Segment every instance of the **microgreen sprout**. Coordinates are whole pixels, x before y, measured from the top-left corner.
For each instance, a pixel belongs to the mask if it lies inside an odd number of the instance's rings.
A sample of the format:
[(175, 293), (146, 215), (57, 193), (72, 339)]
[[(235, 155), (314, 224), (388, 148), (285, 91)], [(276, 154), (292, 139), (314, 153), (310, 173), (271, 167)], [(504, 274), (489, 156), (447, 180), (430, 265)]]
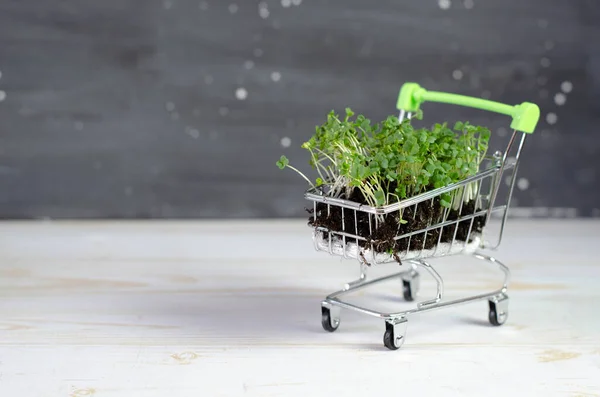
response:
[[(309, 163), (319, 174), (314, 183), (300, 171), (290, 165), (286, 157), (282, 155), (277, 164), (280, 169), (287, 167), (299, 173), (314, 188), (319, 187), (330, 197), (350, 197), (355, 188), (359, 190), (368, 205), (375, 207), (388, 205), (433, 189), (444, 187), (462, 180), (477, 173), (488, 149), (490, 131), (486, 128), (472, 125), (467, 122), (457, 122), (452, 130), (446, 123), (433, 125), (431, 129), (413, 127), (411, 118), (400, 121), (393, 115), (374, 125), (363, 115), (356, 115), (348, 107), (343, 118), (331, 111), (322, 125), (316, 127), (314, 135), (301, 146), (310, 153)], [(457, 210), (463, 201), (468, 202), (476, 198), (478, 190), (478, 181), (441, 196), (441, 205)], [(419, 111), (413, 118), (421, 119), (423, 114)]]
[(284, 155), (282, 155), (276, 164), (281, 169), (283, 169), (287, 167), (295, 171), (303, 177), (313, 188), (315, 187), (308, 177), (307, 177), (300, 171), (294, 167), (290, 165), (289, 164), (289, 159)]

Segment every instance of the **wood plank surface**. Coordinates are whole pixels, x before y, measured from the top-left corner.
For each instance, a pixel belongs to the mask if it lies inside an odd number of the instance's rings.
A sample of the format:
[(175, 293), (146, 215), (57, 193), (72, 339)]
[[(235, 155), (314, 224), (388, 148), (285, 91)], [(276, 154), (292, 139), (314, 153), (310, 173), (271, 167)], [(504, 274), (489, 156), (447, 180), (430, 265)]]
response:
[[(591, 221), (514, 221), (508, 224), (503, 244), (495, 255), (512, 269), (510, 315), (503, 327), (489, 326), (485, 301), (420, 314), (409, 319), (406, 343), (396, 352), (383, 347), (384, 321), (343, 310), (340, 327), (334, 334), (323, 331), (320, 324), (320, 300), (357, 276), (358, 264), (313, 251), (310, 229), (300, 220), (265, 222), (159, 222), (0, 222), (0, 396), (110, 396), (264, 396), (399, 395), (488, 396), (505, 395), (542, 396), (600, 396), (600, 265), (594, 250), (600, 239), (600, 223)], [(446, 297), (451, 298), (486, 292), (500, 285), (500, 273), (469, 258), (443, 258), (432, 262), (445, 279)], [(393, 281), (355, 295), (349, 300), (382, 309), (408, 308), (415, 304), (401, 301), (401, 283)], [(433, 280), (423, 274), (421, 300), (435, 293)], [(375, 276), (396, 270), (397, 264), (370, 269)]]

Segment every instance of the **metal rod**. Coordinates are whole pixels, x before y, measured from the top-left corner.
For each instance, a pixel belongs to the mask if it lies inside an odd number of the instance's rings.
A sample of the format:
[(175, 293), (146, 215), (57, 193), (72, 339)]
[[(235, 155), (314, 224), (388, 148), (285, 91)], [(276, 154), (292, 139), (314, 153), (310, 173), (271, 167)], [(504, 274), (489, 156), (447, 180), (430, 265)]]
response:
[[(491, 292), (447, 301), (438, 300), (437, 297), (443, 294), (443, 290), (439, 290), (436, 296), (435, 303), (428, 303), (429, 301), (419, 303), (416, 308), (400, 312), (388, 313), (381, 312), (345, 302), (338, 299), (341, 296), (367, 287), (382, 282), (405, 275), (409, 275), (413, 270), (395, 273), (366, 282), (352, 288), (335, 292), (326, 297), (325, 301), (329, 303), (337, 306), (384, 319), (389, 319), (402, 318), (412, 314), (450, 306), (462, 304), (480, 300), (493, 298), (502, 296), (506, 293), (510, 279), (510, 270), (502, 263), (493, 257), (485, 255), (479, 253), (471, 254), (472, 257), (494, 265), (500, 269), (504, 274), (504, 280), (501, 288)], [(428, 269), (434, 269), (430, 266), (423, 266), (423, 261), (410, 261)], [(432, 275), (437, 274), (440, 282), (443, 286), (443, 280), (439, 274), (430, 272)]]
[(342, 206), (341, 210), (342, 226), (342, 232), (344, 232), (344, 234), (342, 236), (342, 241), (343, 247), (342, 245), (343, 253), (343, 257), (347, 259), (346, 246), (345, 224), (345, 210)]
[(439, 274), (430, 264), (426, 262), (421, 260), (421, 261), (416, 262), (417, 265), (425, 268), (432, 276), (436, 280), (437, 286), (437, 291), (436, 296), (434, 299), (418, 303), (417, 307), (420, 308), (436, 304), (440, 302), (443, 296), (443, 279)]
[(399, 122), (402, 122), (403, 121), (405, 116), (405, 112), (404, 110), (400, 110), (399, 117)]
[[(523, 132), (519, 145), (517, 153), (509, 190), (508, 195), (506, 206), (506, 211), (504, 212), (500, 228), (500, 230), (497, 242), (494, 248), (498, 248), (501, 243), (509, 208), (510, 208), (510, 204), (518, 171), (519, 161), (521, 152), (527, 135)], [(498, 180), (497, 186), (499, 186), (502, 180)], [(493, 203), (490, 203), (490, 207), (492, 207)]]
[[(459, 187), (493, 175), (499, 172), (502, 167), (492, 167), (462, 181), (440, 188), (424, 192), (416, 196), (408, 198), (398, 202), (381, 207), (374, 207), (343, 199), (328, 197), (322, 194), (311, 188), (306, 191), (305, 198), (309, 200), (330, 204), (346, 208), (355, 209), (364, 212), (381, 215), (400, 210), (441, 195), (456, 189)], [(506, 163), (504, 169), (509, 169), (514, 164)]]

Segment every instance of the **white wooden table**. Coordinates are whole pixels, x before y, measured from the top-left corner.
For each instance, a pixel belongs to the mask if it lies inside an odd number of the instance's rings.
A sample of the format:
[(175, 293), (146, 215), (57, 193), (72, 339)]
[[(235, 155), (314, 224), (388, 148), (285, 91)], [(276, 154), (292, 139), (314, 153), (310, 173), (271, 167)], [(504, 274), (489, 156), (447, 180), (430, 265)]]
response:
[[(509, 221), (502, 247), (494, 254), (512, 269), (510, 316), (503, 327), (489, 326), (485, 301), (435, 311), (410, 318), (406, 342), (400, 350), (390, 351), (383, 347), (384, 321), (342, 310), (341, 327), (334, 333), (323, 332), (320, 322), (320, 302), (323, 297), (357, 276), (358, 264), (315, 252), (305, 220), (266, 222), (0, 222), (0, 397), (58, 396), (141, 396), (164, 397), (187, 396), (414, 396), (439, 395), (600, 396), (600, 382), (600, 222), (552, 221)], [(447, 297), (456, 297), (496, 288), (500, 274), (469, 260), (447, 258), (433, 262), (446, 280)], [(402, 308), (401, 283), (393, 281), (375, 289), (357, 293), (355, 299), (378, 304), (383, 308)], [(423, 275), (421, 297), (434, 293), (433, 281)], [(397, 270), (395, 265), (373, 269), (375, 273)]]

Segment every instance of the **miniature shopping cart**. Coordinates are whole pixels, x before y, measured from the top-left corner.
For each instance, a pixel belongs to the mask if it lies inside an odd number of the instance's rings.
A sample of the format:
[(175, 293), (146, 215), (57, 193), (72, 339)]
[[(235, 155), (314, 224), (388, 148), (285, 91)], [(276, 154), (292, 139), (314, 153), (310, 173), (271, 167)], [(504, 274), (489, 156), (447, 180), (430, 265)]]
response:
[[(500, 245), (516, 177), (521, 152), (526, 136), (534, 131), (540, 115), (539, 108), (534, 104), (526, 102), (513, 106), (487, 100), (440, 92), (427, 91), (415, 83), (406, 83), (401, 88), (397, 104), (400, 121), (418, 111), (423, 102), (436, 102), (464, 106), (507, 115), (512, 118), (511, 128), (513, 132), (505, 152), (497, 151), (487, 158), (476, 175), (457, 183), (417, 195), (384, 207), (374, 207), (347, 200), (328, 197), (323, 188), (311, 188), (305, 194), (305, 198), (313, 202), (313, 216), (317, 219), (320, 211), (341, 211), (342, 230), (335, 230), (322, 226), (313, 226), (313, 239), (316, 250), (327, 252), (332, 255), (359, 260), (361, 276), (355, 281), (345, 284), (342, 290), (332, 293), (322, 301), (322, 326), (326, 331), (333, 332), (339, 327), (341, 309), (350, 309), (385, 320), (384, 346), (394, 351), (404, 344), (408, 318), (412, 314), (469, 302), (488, 299), (489, 305), (489, 320), (492, 325), (502, 325), (507, 320), (509, 299), (507, 293), (510, 274), (509, 269), (499, 261), (479, 251), (483, 249), (495, 249)], [(365, 237), (360, 235), (357, 218), (368, 216), (369, 230), (376, 230), (379, 216), (406, 209), (413, 208), (412, 214), (416, 214), (418, 206), (430, 205), (443, 194), (465, 192), (465, 186), (474, 184), (477, 188), (476, 201), (478, 205), (473, 211), (464, 211), (462, 199), (458, 217), (449, 218), (447, 209), (440, 219), (421, 229), (396, 235), (395, 241), (406, 240), (406, 250), (395, 255), (378, 253)], [(449, 301), (443, 301), (443, 278), (427, 260), (450, 255), (467, 255), (500, 268), (504, 275), (502, 288), (491, 292)], [(402, 280), (404, 300), (415, 301), (419, 288), (419, 268), (424, 268), (437, 282), (437, 292), (434, 298), (419, 302), (414, 309), (392, 313), (385, 313), (343, 301), (341, 297), (349, 293), (395, 278)], [(370, 266), (394, 262), (409, 266), (407, 270), (371, 280), (367, 279), (367, 270)], [(491, 218), (500, 220), (499, 230), (491, 240), (487, 234)], [(458, 224), (469, 224), (466, 238), (457, 239)], [(453, 230), (451, 242), (442, 242), (441, 237), (446, 229)], [(423, 242), (416, 247), (410, 241), (418, 235)], [(473, 226), (476, 220), (483, 220), (483, 226), (478, 229)], [(437, 240), (425, 247), (428, 236)], [(507, 191), (500, 196), (501, 187)]]

